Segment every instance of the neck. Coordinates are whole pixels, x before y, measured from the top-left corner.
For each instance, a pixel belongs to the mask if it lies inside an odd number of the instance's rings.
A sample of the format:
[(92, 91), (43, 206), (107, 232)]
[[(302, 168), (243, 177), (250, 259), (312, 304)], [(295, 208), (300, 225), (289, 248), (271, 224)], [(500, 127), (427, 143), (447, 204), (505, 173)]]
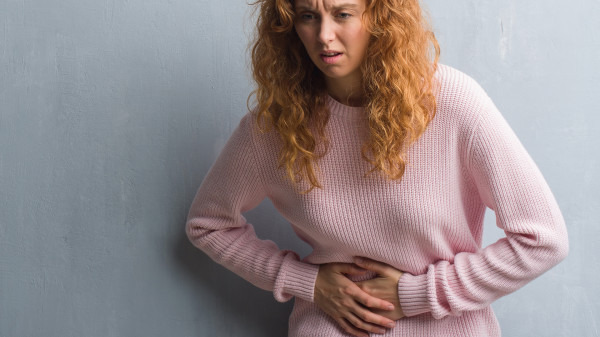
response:
[(326, 78), (326, 86), (328, 94), (337, 101), (345, 105), (356, 107), (364, 106), (365, 102), (365, 96), (361, 85), (359, 81), (351, 81), (338, 79), (334, 79)]

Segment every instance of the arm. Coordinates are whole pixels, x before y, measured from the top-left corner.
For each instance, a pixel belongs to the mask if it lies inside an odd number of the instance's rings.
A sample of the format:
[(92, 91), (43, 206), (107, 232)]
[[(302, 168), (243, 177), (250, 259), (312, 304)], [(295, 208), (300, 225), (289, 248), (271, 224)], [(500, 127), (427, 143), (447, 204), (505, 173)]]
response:
[[(386, 308), (390, 303), (373, 297), (361, 291), (343, 274), (358, 274), (362, 273), (350, 264), (336, 263), (319, 266), (302, 262), (295, 252), (279, 249), (274, 242), (257, 238), (252, 227), (241, 214), (255, 207), (267, 196), (255, 162), (254, 148), (251, 133), (252, 124), (251, 115), (247, 115), (233, 133), (220, 155), (209, 171), (197, 192), (189, 212), (186, 228), (186, 233), (193, 244), (202, 250), (214, 260), (260, 288), (273, 291), (276, 300), (283, 302), (295, 296), (314, 303), (330, 315), (347, 331), (357, 336), (365, 335), (362, 329), (374, 332), (382, 330), (377, 325), (384, 326), (393, 322), (371, 312), (358, 304), (371, 308)], [(347, 323), (344, 317), (350, 317)]]
[(479, 120), (473, 130), (467, 153), (467, 168), (483, 203), (495, 212), (497, 226), (504, 230), (507, 236), (475, 253), (463, 252), (457, 254), (452, 262), (440, 261), (429, 266), (426, 274), (418, 275), (404, 274), (397, 283), (400, 303), (405, 315), (410, 316), (428, 312), (438, 319), (451, 315), (458, 316), (465, 311), (482, 309), (495, 300), (518, 289), (552, 267), (565, 258), (568, 252), (568, 242), (565, 223), (555, 199), (541, 173), (511, 128), (482, 88), (472, 80), (471, 87), (477, 98)]
[(313, 302), (314, 285), (319, 266), (302, 262), (296, 253), (288, 250), (280, 250), (274, 242), (257, 238), (252, 225), (247, 222), (242, 213), (255, 207), (267, 196), (257, 169), (252, 138), (252, 115), (247, 113), (233, 133), (217, 159), (207, 174), (197, 192), (189, 211), (186, 227), (186, 233), (191, 242), (220, 264), (262, 289), (273, 291), (276, 300), (282, 302), (289, 300), (294, 296)]

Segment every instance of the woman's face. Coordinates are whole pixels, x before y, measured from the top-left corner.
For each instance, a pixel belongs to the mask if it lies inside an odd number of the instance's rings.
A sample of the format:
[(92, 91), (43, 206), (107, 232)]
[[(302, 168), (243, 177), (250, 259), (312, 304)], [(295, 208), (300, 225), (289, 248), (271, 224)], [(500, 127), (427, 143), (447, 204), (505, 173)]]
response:
[(370, 36), (361, 17), (365, 10), (365, 0), (295, 0), (295, 29), (309, 56), (314, 63), (324, 74), (327, 78), (341, 85), (348, 83), (355, 83), (361, 79), (360, 66), (366, 52)]

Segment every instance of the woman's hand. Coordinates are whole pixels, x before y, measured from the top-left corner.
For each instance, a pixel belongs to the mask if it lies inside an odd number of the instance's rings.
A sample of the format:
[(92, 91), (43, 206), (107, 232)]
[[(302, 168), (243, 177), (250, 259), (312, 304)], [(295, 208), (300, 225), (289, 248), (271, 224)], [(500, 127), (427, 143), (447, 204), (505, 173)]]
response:
[(404, 317), (402, 309), (399, 302), (398, 293), (398, 282), (403, 273), (403, 272), (387, 264), (377, 261), (361, 257), (354, 259), (354, 263), (360, 267), (377, 273), (377, 277), (369, 280), (354, 283), (365, 292), (374, 297), (385, 300), (393, 304), (395, 308), (393, 311), (385, 310), (372, 310), (373, 313), (383, 316), (395, 321)]
[[(368, 337), (367, 331), (382, 334), (386, 332), (383, 327), (390, 328), (395, 326), (394, 320), (383, 317), (381, 313), (390, 312), (396, 308), (390, 303), (370, 295), (362, 290), (344, 274), (351, 275), (362, 275), (367, 271), (350, 263), (330, 263), (321, 265), (320, 264), (315, 286), (314, 302), (326, 313), (330, 316), (347, 332), (356, 336), (363, 336)], [(380, 314), (374, 314), (373, 310), (377, 310)]]

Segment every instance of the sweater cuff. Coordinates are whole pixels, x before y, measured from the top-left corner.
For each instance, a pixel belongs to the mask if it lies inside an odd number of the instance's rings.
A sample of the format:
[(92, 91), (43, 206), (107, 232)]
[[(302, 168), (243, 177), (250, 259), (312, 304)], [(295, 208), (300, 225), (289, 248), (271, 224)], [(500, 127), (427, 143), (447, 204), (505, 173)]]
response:
[(275, 291), (275, 297), (277, 301), (283, 302), (289, 299), (291, 295), (310, 302), (314, 302), (314, 289), (319, 268), (319, 265), (311, 264), (305, 262), (294, 260), (290, 260), (286, 265), (285, 276), (283, 280), (283, 286), (282, 293)]
[(406, 273), (404, 273), (400, 278), (398, 284), (398, 293), (400, 305), (403, 312), (406, 317), (410, 317), (431, 311), (427, 298), (427, 274), (424, 274), (416, 276)]

